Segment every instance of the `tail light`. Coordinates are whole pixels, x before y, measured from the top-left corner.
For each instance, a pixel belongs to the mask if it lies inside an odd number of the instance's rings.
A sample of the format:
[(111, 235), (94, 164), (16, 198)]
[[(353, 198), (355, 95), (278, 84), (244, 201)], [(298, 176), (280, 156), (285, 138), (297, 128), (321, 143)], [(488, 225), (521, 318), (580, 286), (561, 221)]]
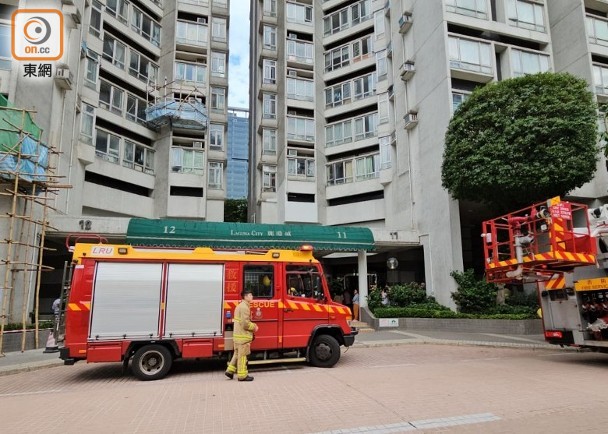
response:
[(549, 330), (544, 333), (546, 339), (561, 339), (563, 338), (563, 334), (561, 331)]

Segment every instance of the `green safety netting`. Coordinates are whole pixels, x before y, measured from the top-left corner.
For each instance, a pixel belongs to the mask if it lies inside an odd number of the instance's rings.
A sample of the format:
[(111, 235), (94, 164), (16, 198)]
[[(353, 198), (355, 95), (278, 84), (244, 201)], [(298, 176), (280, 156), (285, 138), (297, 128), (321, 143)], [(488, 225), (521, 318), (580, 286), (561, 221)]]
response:
[(27, 181), (46, 181), (46, 170), (48, 166), (48, 148), (40, 142), (42, 131), (34, 122), (29, 112), (15, 107), (4, 96), (0, 95), (0, 177), (7, 179), (14, 179), (18, 175), (20, 179)]

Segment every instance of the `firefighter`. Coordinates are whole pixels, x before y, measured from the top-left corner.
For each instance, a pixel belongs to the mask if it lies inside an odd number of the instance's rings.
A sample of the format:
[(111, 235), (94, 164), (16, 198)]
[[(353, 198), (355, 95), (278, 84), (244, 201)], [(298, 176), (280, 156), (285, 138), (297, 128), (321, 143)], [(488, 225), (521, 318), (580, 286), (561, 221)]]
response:
[(254, 337), (253, 334), (258, 331), (258, 326), (250, 320), (251, 315), (250, 308), (250, 304), (253, 299), (253, 292), (249, 289), (244, 289), (241, 294), (243, 300), (235, 309), (233, 321), (234, 325), (233, 335), (234, 349), (233, 357), (229, 363), (225, 375), (232, 380), (236, 371), (237, 375), (238, 381), (254, 381), (253, 377), (248, 375), (247, 364), (247, 357), (250, 353), (250, 345)]

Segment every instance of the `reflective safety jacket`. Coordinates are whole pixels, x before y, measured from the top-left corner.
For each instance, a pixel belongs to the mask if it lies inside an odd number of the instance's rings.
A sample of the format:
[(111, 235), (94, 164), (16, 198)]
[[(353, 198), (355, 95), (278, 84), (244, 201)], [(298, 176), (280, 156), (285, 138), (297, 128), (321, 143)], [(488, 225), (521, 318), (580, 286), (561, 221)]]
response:
[(233, 334), (233, 340), (235, 344), (241, 344), (250, 343), (253, 339), (253, 331), (255, 328), (255, 323), (251, 322), (250, 304), (244, 299), (235, 309), (233, 321), (234, 325)]

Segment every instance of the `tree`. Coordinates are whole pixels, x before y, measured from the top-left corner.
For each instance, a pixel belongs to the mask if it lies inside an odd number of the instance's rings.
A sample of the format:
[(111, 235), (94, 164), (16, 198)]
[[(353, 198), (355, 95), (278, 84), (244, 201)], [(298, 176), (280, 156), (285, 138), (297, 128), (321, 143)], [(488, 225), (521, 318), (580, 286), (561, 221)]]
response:
[(442, 168), (442, 184), (455, 199), (470, 200), (485, 203), (495, 210), (513, 210), (559, 195), (564, 195), (573, 189), (581, 186), (593, 178), (599, 153), (597, 141), (597, 107), (585, 81), (567, 73), (541, 73), (502, 81), (479, 88), (456, 111), (447, 129)]
[(246, 199), (227, 199), (224, 204), (224, 222), (238, 222), (247, 223), (247, 215), (248, 205)]

